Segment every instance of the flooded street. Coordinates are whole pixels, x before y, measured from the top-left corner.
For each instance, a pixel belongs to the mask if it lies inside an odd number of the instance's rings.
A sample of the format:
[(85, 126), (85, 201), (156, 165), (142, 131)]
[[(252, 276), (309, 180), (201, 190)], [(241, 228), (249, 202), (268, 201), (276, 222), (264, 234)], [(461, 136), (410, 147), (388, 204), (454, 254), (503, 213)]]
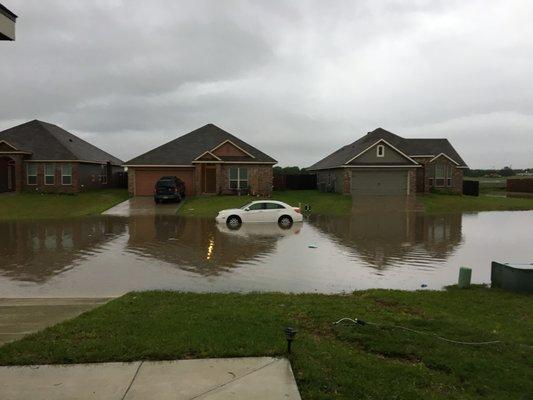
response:
[(490, 282), (490, 261), (531, 262), (533, 255), (533, 212), (486, 212), (474, 214), (429, 215), (422, 212), (388, 212), (362, 213), (341, 217), (315, 217), (288, 230), (269, 224), (245, 225), (233, 232), (225, 226), (217, 226), (212, 219), (181, 218), (169, 215), (140, 216), (125, 218), (107, 216), (62, 220), (0, 222), (0, 297), (106, 297), (119, 295), (131, 290), (152, 289), (171, 289), (189, 291), (267, 291), (332, 293), (370, 288), (417, 289), (426, 284), (429, 289), (437, 289), (456, 282), (459, 266), (467, 266), (473, 269), (472, 278), (475, 283)]

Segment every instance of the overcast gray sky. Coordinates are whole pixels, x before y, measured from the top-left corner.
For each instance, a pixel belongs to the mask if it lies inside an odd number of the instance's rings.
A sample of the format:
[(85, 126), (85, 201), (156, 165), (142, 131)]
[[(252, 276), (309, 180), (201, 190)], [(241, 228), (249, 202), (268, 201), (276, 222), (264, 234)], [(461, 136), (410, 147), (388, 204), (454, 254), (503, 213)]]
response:
[(211, 121), (276, 158), (281, 164), (306, 166), (379, 126), (405, 137), (448, 137), (471, 167), (533, 167), (533, 1), (491, 0), (446, 1), (223, 1), (148, 1), (0, 0), (18, 16), (16, 42), (0, 42), (0, 130), (35, 118), (57, 124), (126, 160)]

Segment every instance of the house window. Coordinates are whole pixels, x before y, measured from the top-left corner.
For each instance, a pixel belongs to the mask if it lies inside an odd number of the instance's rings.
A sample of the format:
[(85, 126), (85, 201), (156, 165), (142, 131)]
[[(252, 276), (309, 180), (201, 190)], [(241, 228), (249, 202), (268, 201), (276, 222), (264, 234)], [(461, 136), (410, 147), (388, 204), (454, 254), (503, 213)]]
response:
[(445, 185), (445, 164), (436, 164), (435, 167), (435, 186), (438, 187), (444, 187)]
[(37, 185), (37, 164), (36, 164), (31, 163), (27, 164), (27, 184), (30, 185)]
[(106, 165), (101, 165), (100, 178), (99, 176), (101, 184), (107, 184), (107, 170)]
[(61, 184), (64, 185), (71, 185), (72, 183), (72, 164), (62, 164), (61, 167)]
[(248, 168), (243, 168), (231, 167), (229, 170), (229, 183), (230, 189), (244, 189), (248, 188)]
[(385, 156), (385, 146), (383, 145), (378, 145), (377, 148), (377, 157), (379, 157), (381, 158)]
[(447, 186), (450, 187), (452, 186), (453, 168), (454, 167), (450, 164), (449, 163), (447, 170)]
[(45, 185), (54, 185), (55, 183), (55, 165), (53, 164), (45, 164), (44, 169), (45, 181)]

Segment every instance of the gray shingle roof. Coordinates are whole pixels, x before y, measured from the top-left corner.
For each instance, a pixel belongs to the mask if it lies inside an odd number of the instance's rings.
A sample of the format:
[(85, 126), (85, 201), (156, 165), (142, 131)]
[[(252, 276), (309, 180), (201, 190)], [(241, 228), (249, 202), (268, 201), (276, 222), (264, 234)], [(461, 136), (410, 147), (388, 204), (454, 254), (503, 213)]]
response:
[(309, 167), (310, 170), (319, 169), (324, 169), (338, 167), (346, 163), (351, 159), (381, 139), (383, 139), (401, 151), (409, 156), (424, 155), (431, 155), (436, 156), (443, 153), (454, 160), (462, 167), (467, 165), (447, 139), (403, 138), (382, 128), (377, 128), (354, 142), (341, 148)]
[(276, 163), (276, 160), (224, 130), (212, 124), (208, 124), (160, 146), (128, 161), (125, 165), (191, 165), (192, 161), (207, 151), (211, 150), (224, 141), (229, 140), (242, 149), (254, 156), (253, 162)]
[(122, 161), (117, 158), (61, 128), (56, 125), (37, 120), (33, 120), (28, 122), (8, 129), (0, 132), (0, 141), (4, 140), (22, 151), (28, 151), (32, 153), (32, 160), (71, 160), (90, 161), (98, 163), (103, 163), (110, 162), (116, 165), (121, 165)]

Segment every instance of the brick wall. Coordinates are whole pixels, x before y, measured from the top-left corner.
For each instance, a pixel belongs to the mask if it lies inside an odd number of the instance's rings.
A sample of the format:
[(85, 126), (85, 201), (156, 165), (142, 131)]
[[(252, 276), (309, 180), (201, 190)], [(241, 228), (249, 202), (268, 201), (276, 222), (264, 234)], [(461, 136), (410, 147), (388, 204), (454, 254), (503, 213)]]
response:
[(128, 172), (128, 192), (130, 196), (134, 196), (135, 180), (135, 169), (133, 168), (129, 168), (127, 172)]
[[(430, 179), (434, 179), (434, 170), (436, 162), (445, 164), (446, 172), (449, 165), (452, 165), (453, 170), (452, 181), (452, 186), (450, 187), (446, 185), (443, 187), (439, 187), (435, 189), (451, 190), (457, 193), (462, 193), (463, 177), (463, 170), (459, 168), (453, 163), (445, 157), (441, 157), (437, 160), (431, 163), (430, 162), (432, 158), (418, 158), (417, 156), (416, 161), (420, 163), (423, 167), (418, 169), (416, 177), (416, 182), (417, 192), (429, 192), (431, 189)], [(435, 181), (433, 180), (433, 186), (435, 186)]]
[(248, 184), (250, 189), (250, 193), (254, 195), (269, 196), (272, 194), (273, 178), (273, 170), (272, 165), (240, 164), (218, 164), (217, 175), (217, 185), (221, 194), (232, 194), (233, 192), (229, 187), (229, 168), (233, 167), (244, 168), (248, 168)]
[[(37, 185), (28, 185), (27, 180), (27, 168), (28, 162), (23, 162), (22, 165), (21, 176), (22, 190), (28, 192), (57, 193), (75, 193), (79, 192), (79, 176), (78, 163), (69, 163), (72, 167), (72, 183), (69, 185), (61, 185), (61, 165), (66, 163), (32, 163), (37, 166)], [(45, 178), (44, 174), (45, 164), (50, 164), (54, 165), (54, 184), (50, 185), (45, 185)]]

